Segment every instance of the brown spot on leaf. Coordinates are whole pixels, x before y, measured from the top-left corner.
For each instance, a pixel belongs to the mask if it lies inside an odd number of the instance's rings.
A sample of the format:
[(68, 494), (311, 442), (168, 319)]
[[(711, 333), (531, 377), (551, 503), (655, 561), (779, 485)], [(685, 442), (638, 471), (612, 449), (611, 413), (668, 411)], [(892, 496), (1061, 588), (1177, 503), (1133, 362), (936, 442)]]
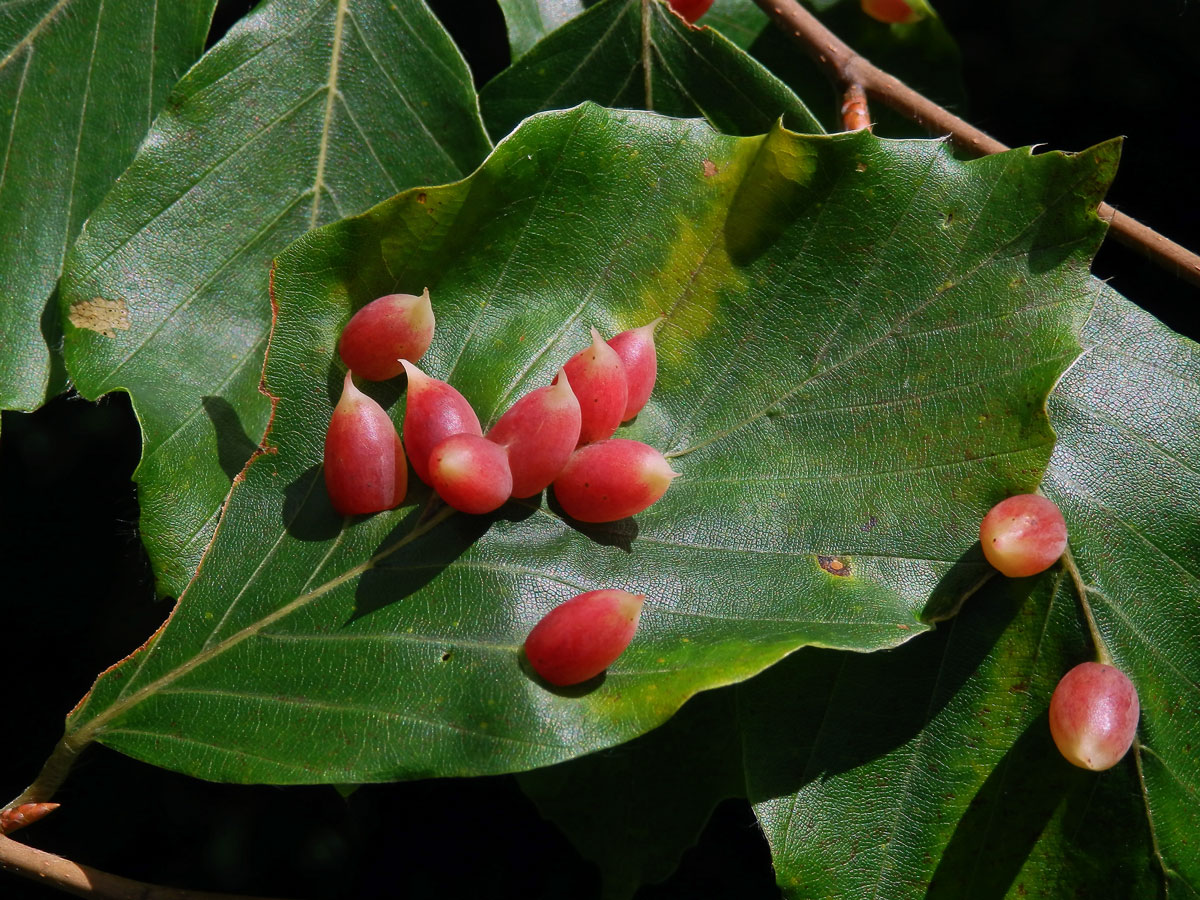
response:
[(710, 159), (705, 159), (703, 162), (703, 171), (704, 177), (709, 178), (713, 177), (718, 174), (718, 168)]
[(418, 203), (425, 204), (427, 201), (427, 196), (426, 192), (419, 192), (416, 197)]
[(114, 338), (116, 330), (129, 330), (131, 326), (127, 305), (123, 299), (111, 300), (95, 298), (90, 300), (79, 301), (71, 306), (68, 316), (70, 323), (78, 328), (91, 330), (110, 338)]
[(820, 567), (830, 574), (841, 577), (848, 576), (851, 574), (849, 567), (844, 561), (834, 556), (828, 556), (818, 555), (817, 560)]
[(877, 525), (878, 519), (872, 515), (865, 524), (860, 525), (860, 529), (865, 532), (870, 532)]

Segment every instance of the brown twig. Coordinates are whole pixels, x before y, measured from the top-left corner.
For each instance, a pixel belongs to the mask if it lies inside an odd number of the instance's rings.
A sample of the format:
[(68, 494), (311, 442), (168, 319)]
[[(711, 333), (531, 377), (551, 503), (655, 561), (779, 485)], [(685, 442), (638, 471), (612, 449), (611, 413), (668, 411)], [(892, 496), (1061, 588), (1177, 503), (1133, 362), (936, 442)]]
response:
[[(1006, 151), (1007, 146), (922, 95), (872, 64), (826, 28), (814, 15), (794, 0), (754, 0), (757, 4), (821, 66), (842, 85), (861, 85), (871, 99), (879, 101), (920, 125), (932, 134), (947, 134), (961, 148), (983, 155)], [(1156, 264), (1171, 271), (1200, 288), (1200, 256), (1165, 237), (1105, 203), (1100, 203), (1098, 215), (1109, 223), (1111, 232), (1118, 241), (1143, 254)]]
[(91, 900), (267, 900), (262, 898), (179, 889), (140, 882), (103, 872), (37, 849), (7, 837), (0, 836), (0, 869)]

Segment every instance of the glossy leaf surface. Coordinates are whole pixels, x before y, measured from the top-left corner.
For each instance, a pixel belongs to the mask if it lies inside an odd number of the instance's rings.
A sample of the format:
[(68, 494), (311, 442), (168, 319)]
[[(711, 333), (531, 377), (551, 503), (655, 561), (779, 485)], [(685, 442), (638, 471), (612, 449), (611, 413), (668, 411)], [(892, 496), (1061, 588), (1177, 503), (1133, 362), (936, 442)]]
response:
[(68, 262), (62, 297), (67, 314), (99, 298), (124, 308), (128, 327), (118, 331), (71, 327), (67, 332), (66, 363), (81, 393), (91, 398), (119, 388), (129, 391), (143, 429), (144, 455), (138, 471), (141, 529), (163, 592), (181, 591), (212, 535), (220, 505), (266, 426), (270, 405), (257, 389), (271, 314), (267, 290), (270, 259), (305, 230), (362, 210), (405, 187), (458, 178), (473, 168), (488, 152), (468, 71), (456, 48), (420, 0), (270, 0), (237, 24), (182, 81), (127, 174), (94, 215)]
[[(525, 53), (539, 40), (571, 19), (583, 13), (586, 7), (595, 4), (584, 0), (499, 0), (505, 19), (512, 57), (514, 60)], [(767, 18), (752, 0), (716, 0), (698, 24), (715, 28), (731, 41), (744, 49), (748, 47), (767, 24)]]
[(1061, 673), (1089, 649), (1069, 578), (1059, 567), (1036, 580), (995, 580), (973, 597), (959, 617), (896, 653), (864, 657), (805, 653), (764, 677), (759, 690), (742, 705), (748, 791), (771, 846), (777, 879), (786, 898), (834, 895), (908, 898), (1113, 896), (1152, 898), (1161, 879), (1153, 869), (1151, 835), (1137, 795), (1137, 771), (1130, 765), (1101, 778), (1071, 766), (1059, 754), (1050, 737), (1045, 709)]
[(757, 37), (767, 28), (769, 21), (767, 17), (753, 0), (715, 0), (711, 8), (697, 24), (715, 29), (735, 44), (744, 49), (749, 49)]
[[(633, 852), (585, 824), (617, 816), (652, 823), (660, 809), (689, 809), (694, 830), (707, 814), (698, 792), (713, 804), (743, 779), (768, 839), (784, 896), (991, 897), (1107, 896), (1129, 898), (1195, 895), (1198, 883), (1193, 749), (1200, 734), (1200, 707), (1195, 702), (1195, 587), (1181, 571), (1188, 561), (1170, 542), (1194, 540), (1195, 454), (1182, 440), (1196, 409), (1197, 348), (1097, 282), (1082, 337), (1088, 348), (1056, 388), (1049, 403), (1059, 440), (1043, 486), (1065, 510), (1075, 554), (1107, 647), (1153, 702), (1141, 719), (1140, 746), (1110, 772), (1090, 773), (1066, 763), (1051, 741), (1046, 708), (1062, 674), (1096, 655), (1069, 568), (1061, 563), (1035, 579), (994, 579), (968, 600), (960, 615), (898, 650), (867, 655), (805, 650), (735, 690), (720, 718), (711, 712), (719, 692), (695, 707), (690, 703), (662, 730), (609, 752), (522, 777), (526, 789), (616, 884), (627, 876), (629, 852), (659, 877), (680, 854), (679, 837), (646, 835)], [(645, 803), (610, 786), (622, 773), (658, 771), (669, 764), (674, 774), (663, 791), (645, 790)], [(694, 749), (736, 733), (740, 755), (715, 757)]]
[(670, 116), (705, 116), (715, 128), (730, 134), (752, 135), (766, 132), (782, 117), (786, 126), (810, 133), (823, 130), (811, 113), (787, 86), (717, 31), (688, 25), (661, 0), (603, 0), (549, 35), (481, 90), (481, 102), (489, 132), (497, 141), (530, 114), (592, 101), (605, 106), (653, 110)]
[(1086, 350), (1051, 397), (1051, 414), (1059, 437), (1043, 489), (1060, 506), (1067, 521), (1071, 546), (1099, 632), (1116, 665), (1134, 681), (1141, 704), (1141, 718), (1135, 746), (1146, 816), (1151, 820), (1171, 896), (1200, 895), (1200, 805), (1195, 801), (1200, 790), (1200, 598), (1200, 453), (1195, 436), (1200, 397), (1200, 349), (1109, 289), (1098, 285), (1082, 340)]
[[(660, 723), (694, 692), (744, 679), (805, 644), (866, 650), (897, 645), (923, 630), (921, 614), (978, 581), (977, 521), (997, 497), (1036, 485), (1052, 446), (1043, 400), (1078, 350), (1077, 329), (1089, 258), (1104, 229), (1092, 212), (1113, 165), (1111, 145), (1078, 156), (1014, 154), (961, 163), (939, 142), (884, 142), (870, 135), (726, 137), (697, 122), (589, 107), (532, 118), (464, 182), (414, 191), (302, 239), (278, 259), (274, 282), (278, 314), (265, 380), (277, 401), (268, 452), (256, 458), (234, 489), (206, 561), (166, 627), (147, 648), (105, 674), (69, 726), (72, 742), (97, 738), (122, 752), (205, 777), (243, 781), (353, 781), (521, 770), (624, 741)], [(679, 478), (662, 501), (633, 520), (578, 531), (540, 502), (509, 505), (489, 518), (412, 507), (346, 522), (332, 512), (321, 486), (321, 439), (341, 377), (333, 340), (355, 307), (385, 290), (409, 290), (428, 284), (440, 325), (425, 361), (431, 374), (459, 387), (488, 425), (519, 395), (548, 381), (594, 325), (610, 335), (663, 314), (656, 393), (625, 435), (668, 451)], [(600, 684), (577, 694), (548, 692), (523, 670), (517, 649), (534, 622), (565, 597), (605, 586), (648, 594), (637, 637)]]
[[(664, 878), (697, 835), (716, 802), (731, 796), (750, 796), (769, 843), (782, 896), (919, 898), (1104, 896), (1142, 898), (1157, 897), (1162, 885), (1132, 763), (1101, 778), (1065, 763), (1050, 739), (1045, 710), (1062, 668), (1087, 651), (1088, 639), (1079, 619), (1070, 580), (1061, 569), (1035, 582), (994, 580), (971, 600), (960, 616), (897, 650), (867, 655), (807, 649), (739, 687), (695, 698), (661, 729), (618, 748), (521, 776), (521, 784), (538, 805), (605, 874), (606, 898), (630, 898), (639, 885)], [(628, 838), (619, 828), (633, 822)]]
[(512, 59), (516, 60), (547, 34), (584, 12), (585, 8), (584, 0), (498, 0), (504, 15)]
[(53, 391), (51, 349), (61, 337), (57, 304), (51, 300), (68, 249), (84, 221), (131, 159), (173, 84), (202, 51), (215, 0), (26, 0), (0, 7), (0, 203), (0, 408), (33, 409), (42, 403), (48, 389)]

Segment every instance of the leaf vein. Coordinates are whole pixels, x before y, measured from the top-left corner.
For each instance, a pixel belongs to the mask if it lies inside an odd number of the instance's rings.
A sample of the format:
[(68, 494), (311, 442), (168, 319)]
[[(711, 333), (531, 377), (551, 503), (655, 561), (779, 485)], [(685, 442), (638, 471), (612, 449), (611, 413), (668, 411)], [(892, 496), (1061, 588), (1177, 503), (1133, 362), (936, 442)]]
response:
[(0, 70), (4, 69), (16, 56), (21, 50), (28, 46), (32, 49), (33, 43), (44, 28), (48, 26), (61, 10), (68, 4), (71, 0), (59, 0), (26, 34), (21, 41), (17, 42), (3, 59), (0, 59)]
[(450, 165), (452, 171), (462, 174), (462, 170), (439, 138), (430, 129), (392, 77), (389, 68), (385, 67), (376, 53), (372, 45), (359, 25), (353, 11), (349, 10), (349, 18), (354, 29), (380, 72), (410, 115), (429, 139), (431, 143)]
[(338, 82), (339, 66), (342, 49), (344, 22), (348, 0), (337, 0), (329, 67), (325, 86), (326, 98), (318, 147), (313, 189), (313, 202), (309, 225), (310, 228), (315, 228), (319, 220), (321, 189), (324, 183), (326, 162)]
[[(138, 343), (129, 350), (125, 355), (98, 383), (111, 384), (113, 377), (137, 356), (171, 323), (182, 314), (231, 266), (240, 260), (245, 253), (249, 251), (281, 221), (303, 202), (308, 192), (305, 191), (294, 198), (277, 214), (264, 225), (256, 230), (215, 269), (190, 291), (181, 302), (173, 306), (165, 317)], [(262, 342), (260, 337), (255, 346)]]

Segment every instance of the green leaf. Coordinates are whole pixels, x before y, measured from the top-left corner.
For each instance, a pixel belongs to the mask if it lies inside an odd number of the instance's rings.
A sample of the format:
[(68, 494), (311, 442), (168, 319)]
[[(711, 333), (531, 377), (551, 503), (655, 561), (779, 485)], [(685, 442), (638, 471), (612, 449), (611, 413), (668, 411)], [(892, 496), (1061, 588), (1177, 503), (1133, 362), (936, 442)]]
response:
[(143, 430), (144, 454), (138, 471), (141, 529), (162, 592), (177, 593), (185, 586), (213, 532), (222, 500), (265, 429), (270, 405), (257, 389), (270, 320), (268, 262), (308, 228), (357, 212), (412, 184), (456, 179), (476, 166), (488, 149), (467, 67), (444, 31), (420, 0), (270, 0), (241, 22), (182, 80), (133, 164), (90, 221), (66, 265), (63, 306), (76, 323), (85, 312), (125, 316), (125, 330), (69, 327), (66, 338), (66, 362), (80, 392), (91, 398), (119, 388), (129, 392)]
[(64, 386), (57, 346), (61, 336), (57, 302), (51, 298), (67, 251), (85, 219), (129, 162), (179, 74), (200, 55), (216, 0), (44, 0), (8, 3), (0, 14), (0, 206), (0, 402), (0, 408), (32, 410)]
[(690, 26), (659, 0), (605, 0), (553, 32), (483, 88), (480, 95), (488, 131), (498, 140), (531, 113), (594, 101), (606, 106), (650, 109), (676, 117), (705, 116), (715, 128), (732, 134), (749, 135), (765, 133), (781, 117), (789, 128), (816, 133), (822, 130), (804, 104), (777, 78), (715, 30)]
[[(745, 684), (693, 699), (664, 727), (621, 747), (521, 777), (521, 785), (615, 885), (633, 861), (649, 860), (642, 883), (665, 877), (718, 800), (750, 795), (771, 848), (778, 880), (786, 897), (846, 897), (1155, 896), (1151, 839), (1137, 798), (1136, 773), (1132, 765), (1101, 776), (1074, 769), (1061, 758), (1050, 739), (1045, 710), (1059, 674), (1088, 644), (1068, 578), (1061, 569), (1041, 580), (995, 581), (975, 596), (959, 617), (897, 650), (870, 655), (806, 649)], [(641, 822), (646, 832), (626, 847), (611, 831), (621, 821)]]
[[(1049, 404), (1059, 439), (1043, 486), (1065, 512), (1091, 607), (1117, 664), (1132, 675), (1142, 698), (1142, 719), (1134, 752), (1113, 770), (1093, 774), (1067, 765), (1049, 738), (1046, 708), (1061, 674), (1095, 653), (1068, 564), (1035, 579), (995, 579), (969, 600), (960, 616), (897, 650), (868, 655), (805, 650), (736, 689), (735, 699), (690, 703), (662, 729), (620, 748), (523, 777), (522, 784), (581, 849), (616, 877), (626, 862), (612, 838), (575, 820), (586, 808), (588, 821), (605, 822), (617, 816), (652, 822), (663, 809), (686, 809), (693, 829), (743, 775), (771, 847), (785, 896), (975, 897), (1104, 896), (1135, 898), (1197, 894), (1195, 750), (1200, 734), (1200, 705), (1196, 701), (1195, 579), (1183, 570), (1195, 556), (1196, 451), (1186, 436), (1195, 430), (1200, 355), (1195, 344), (1175, 334), (1097, 281), (1082, 338), (1087, 348), (1058, 385)], [(636, 847), (636, 856), (668, 864), (679, 856), (680, 839), (651, 831)], [(745, 756), (702, 752), (710, 741), (725, 746), (735, 734)], [(660, 789), (640, 786), (670, 764), (673, 777)], [(546, 803), (543, 796), (561, 785), (575, 804)], [(612, 783), (624, 774), (646, 780), (636, 789), (617, 790)]]
[(743, 50), (748, 50), (769, 23), (768, 18), (753, 0), (716, 0), (707, 12), (696, 24), (714, 28)]
[[(505, 19), (512, 58), (517, 59), (548, 34), (584, 12), (586, 7), (595, 5), (595, 0), (499, 0)], [(732, 42), (743, 49), (747, 49), (768, 22), (767, 17), (752, 0), (717, 0), (697, 24), (715, 28)]]
[(584, 11), (584, 0), (499, 0), (506, 24), (511, 53), (514, 60), (525, 53), (544, 36)]
[[(1078, 349), (1075, 337), (1089, 259), (1104, 231), (1093, 209), (1114, 165), (1115, 144), (1073, 157), (1023, 151), (962, 163), (940, 141), (886, 142), (871, 135), (723, 137), (702, 123), (588, 106), (530, 119), (468, 180), (404, 193), (364, 214), (309, 234), (279, 258), (274, 281), (278, 316), (264, 378), (276, 401), (270, 445), (235, 486), (201, 570), (150, 647), (107, 672), (69, 724), (68, 746), (96, 739), (136, 757), (205, 777), (241, 781), (358, 781), (511, 771), (544, 765), (622, 742), (662, 722), (694, 692), (747, 678), (804, 644), (865, 650), (896, 645), (922, 630), (922, 609), (978, 580), (977, 521), (997, 497), (1036, 485), (1052, 447), (1043, 401)], [(342, 376), (335, 341), (352, 310), (383, 292), (430, 287), (440, 326), (423, 368), (458, 385), (487, 423), (584, 345), (589, 323), (611, 333), (664, 314), (657, 395), (626, 433), (667, 451), (684, 477), (638, 519), (579, 531), (540, 503), (513, 504), (491, 518), (421, 511), (422, 491), (395, 512), (344, 521), (330, 509), (320, 474), (324, 433)], [(557, 601), (598, 586), (644, 589), (650, 595), (637, 640), (598, 685), (552, 692), (529, 676), (517, 650), (529, 628)]]
[[(1094, 305), (1083, 333), (1084, 355), (1069, 371), (1051, 399), (1051, 412), (1059, 438), (1043, 489), (1062, 509), (1069, 528), (1071, 547), (1100, 635), (1118, 667), (1128, 673), (1138, 688), (1141, 704), (1138, 761), (1141, 791), (1171, 895), (1200, 896), (1200, 695), (1200, 617), (1200, 514), (1200, 457), (1196, 437), (1200, 399), (1200, 346), (1168, 329), (1106, 286), (1098, 286)], [(1085, 651), (1076, 662), (1093, 655)]]
[(1040, 579), (996, 580), (969, 600), (963, 613), (933, 634), (892, 653), (863, 656), (823, 653), (801, 654), (766, 675), (741, 694), (748, 788), (771, 848), (778, 881), (787, 898), (870, 895), (903, 898), (1116, 896), (1127, 898), (1156, 896), (1151, 840), (1136, 796), (1136, 771), (1129, 765), (1100, 775), (1074, 768), (1061, 757), (1050, 738), (1045, 709), (1058, 678), (1088, 647), (1070, 580), (1060, 567)]

